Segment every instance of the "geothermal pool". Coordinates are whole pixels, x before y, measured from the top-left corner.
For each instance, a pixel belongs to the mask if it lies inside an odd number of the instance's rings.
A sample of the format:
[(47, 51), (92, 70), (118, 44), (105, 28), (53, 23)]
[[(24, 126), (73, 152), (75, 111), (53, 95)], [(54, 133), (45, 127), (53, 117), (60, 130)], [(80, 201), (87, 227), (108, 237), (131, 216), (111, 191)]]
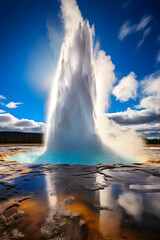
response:
[(66, 164), (75, 165), (73, 164), (91, 165), (91, 166), (99, 164), (119, 164), (117, 163), (124, 164), (130, 164), (134, 162), (137, 162), (138, 160), (134, 158), (133, 159), (129, 158), (121, 157), (111, 154), (113, 153), (108, 154), (104, 154), (80, 153), (72, 153), (68, 152), (56, 153), (42, 152), (39, 151), (35, 152), (24, 152), (17, 154), (9, 155), (6, 160), (13, 161), (17, 161), (21, 163), (43, 164)]

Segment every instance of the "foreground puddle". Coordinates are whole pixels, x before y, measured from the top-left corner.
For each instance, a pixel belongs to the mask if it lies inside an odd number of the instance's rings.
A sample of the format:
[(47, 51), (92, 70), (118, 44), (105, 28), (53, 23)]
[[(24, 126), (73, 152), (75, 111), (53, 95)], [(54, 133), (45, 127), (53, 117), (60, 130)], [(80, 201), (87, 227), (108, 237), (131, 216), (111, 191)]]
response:
[(160, 176), (160, 169), (145, 165), (124, 165), (120, 164), (89, 166), (83, 165), (51, 165), (47, 164), (39, 165), (23, 165), (19, 163), (7, 161), (1, 161), (0, 186), (1, 191), (0, 202), (0, 239), (69, 239), (73, 240), (96, 239), (111, 239), (152, 240), (159, 239), (160, 233), (160, 210), (159, 206), (160, 198), (160, 188), (159, 184)]

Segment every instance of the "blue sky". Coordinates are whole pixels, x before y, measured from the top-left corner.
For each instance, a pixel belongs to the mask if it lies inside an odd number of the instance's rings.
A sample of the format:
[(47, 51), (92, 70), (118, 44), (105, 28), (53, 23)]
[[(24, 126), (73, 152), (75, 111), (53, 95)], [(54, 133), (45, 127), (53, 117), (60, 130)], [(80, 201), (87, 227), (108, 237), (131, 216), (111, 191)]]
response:
[[(111, 0), (76, 0), (84, 18), (88, 18), (90, 25), (95, 24), (96, 40), (100, 42), (100, 48), (104, 50), (106, 54), (111, 56), (112, 61), (115, 66), (115, 72), (117, 80), (116, 84), (117, 86), (110, 98), (109, 117), (125, 127), (130, 125), (138, 131), (143, 131), (146, 136), (160, 137), (160, 92), (158, 90), (159, 83), (160, 49), (160, 2), (157, 0)], [(46, 114), (48, 95), (57, 60), (60, 47), (63, 37), (63, 27), (60, 15), (60, 2), (56, 0), (2, 0), (0, 3), (0, 92), (0, 122), (1, 130), (6, 130), (43, 131)], [(51, 44), (49, 38), (48, 26), (54, 29), (52, 33), (55, 37), (55, 44)], [(130, 90), (128, 87), (123, 97), (122, 90), (128, 75)], [(149, 92), (151, 82), (153, 82), (155, 87)], [(13, 122), (21, 120), (15, 127)], [(147, 128), (151, 130), (144, 132)], [(132, 71), (134, 74), (129, 75)]]

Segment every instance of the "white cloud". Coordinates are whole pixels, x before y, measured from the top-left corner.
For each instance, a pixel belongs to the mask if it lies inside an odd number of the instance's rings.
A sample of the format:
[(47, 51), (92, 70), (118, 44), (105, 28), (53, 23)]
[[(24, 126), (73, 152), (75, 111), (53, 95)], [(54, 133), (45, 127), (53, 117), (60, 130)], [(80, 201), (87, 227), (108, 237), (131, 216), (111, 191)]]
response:
[(159, 138), (160, 136), (160, 123), (155, 123), (157, 124), (147, 124), (139, 125), (135, 125), (133, 129), (139, 134), (139, 136), (143, 137), (144, 138), (151, 137), (155, 137)]
[(152, 109), (134, 110), (133, 110), (129, 108), (127, 110), (123, 112), (111, 113), (107, 113), (106, 116), (111, 120), (112, 120), (120, 125), (123, 132), (126, 132), (131, 130), (136, 131), (139, 136), (144, 138), (147, 137), (160, 137), (160, 110)]
[(133, 0), (127, 0), (129, 1), (124, 1), (123, 5), (122, 3), (122, 8), (125, 8), (129, 6), (132, 1)]
[(122, 131), (126, 132), (127, 131), (132, 130), (136, 131), (139, 136), (143, 138), (160, 138), (160, 123), (156, 123), (152, 124), (152, 123), (150, 124), (138, 124), (125, 126), (121, 126)]
[(160, 123), (160, 110), (150, 109), (137, 110), (133, 110), (129, 108), (126, 111), (122, 112), (111, 113), (107, 113), (107, 117), (122, 125), (132, 125), (148, 123)]
[(33, 120), (25, 119), (19, 119), (15, 117), (9, 113), (4, 113), (6, 114), (0, 114), (0, 131), (12, 131), (29, 132), (44, 132), (46, 127), (46, 124), (42, 122), (37, 122)]
[(9, 113), (4, 113), (6, 114), (0, 114), (0, 124), (6, 124), (13, 123), (17, 120), (14, 116)]
[(112, 94), (116, 96), (116, 99), (121, 101), (122, 102), (128, 101), (130, 98), (132, 99), (136, 98), (138, 85), (138, 81), (136, 80), (136, 76), (134, 72), (130, 72), (128, 76), (124, 77), (119, 81), (118, 85), (115, 86), (112, 92)]
[(6, 97), (2, 95), (0, 95), (0, 99), (2, 99), (6, 100)]
[(24, 103), (20, 102), (12, 102), (14, 101), (10, 102), (7, 104), (6, 105), (7, 108), (11, 108), (12, 109), (13, 108), (17, 108), (19, 104), (20, 105)]
[(120, 40), (122, 40), (128, 35), (135, 31), (135, 29), (136, 25), (130, 25), (130, 22), (128, 21), (126, 21), (122, 26), (119, 31), (119, 35), (118, 36)]
[(0, 108), (0, 113), (4, 113), (5, 111), (1, 109)]
[(149, 96), (142, 99), (141, 100), (139, 105), (135, 107), (140, 108), (158, 109), (157, 108), (159, 109), (160, 107), (160, 95), (156, 95), (158, 96)]
[(149, 33), (150, 33), (151, 29), (151, 27), (146, 28), (150, 22), (152, 18), (152, 17), (153, 16), (150, 15), (146, 16), (142, 17), (142, 18), (139, 23), (131, 25), (129, 20), (124, 23), (121, 27), (119, 31), (118, 38), (119, 36), (119, 40), (122, 40), (127, 36), (132, 33), (135, 33), (141, 31), (139, 32), (143, 32), (143, 36), (142, 38), (137, 45), (137, 47), (140, 47)]
[(160, 63), (160, 51), (159, 49), (156, 57), (157, 64), (158, 63)]
[(158, 72), (155, 72), (152, 74), (145, 77), (141, 84), (142, 84), (143, 89), (143, 93), (148, 94), (159, 94), (160, 92), (160, 71), (156, 71)]
[(149, 27), (144, 31), (143, 36), (139, 43), (137, 45), (138, 48), (142, 45), (145, 39), (149, 34), (151, 30), (151, 27)]
[[(140, 95), (141, 97), (139, 105), (135, 106), (138, 109), (142, 109), (143, 110), (135, 110), (128, 108), (125, 112), (108, 113), (105, 115), (109, 118), (108, 119), (112, 120), (117, 123), (120, 124), (122, 131), (124, 131), (133, 130), (137, 132), (139, 136), (144, 137), (160, 137), (160, 71), (158, 71), (145, 77), (143, 81), (141, 81), (140, 86), (140, 91), (141, 91)], [(123, 89), (121, 86), (121, 88), (115, 91), (119, 99), (123, 97), (122, 91), (123, 93)]]
[(139, 31), (144, 30), (149, 23), (151, 21), (152, 17), (153, 16), (150, 15), (146, 16), (142, 17), (142, 18), (138, 24), (137, 25), (136, 31)]
[(135, 107), (139, 108), (154, 109), (160, 109), (160, 71), (158, 71), (154, 73), (153, 74), (149, 75), (143, 80), (141, 84), (142, 88), (142, 92), (144, 96), (140, 101), (139, 105)]

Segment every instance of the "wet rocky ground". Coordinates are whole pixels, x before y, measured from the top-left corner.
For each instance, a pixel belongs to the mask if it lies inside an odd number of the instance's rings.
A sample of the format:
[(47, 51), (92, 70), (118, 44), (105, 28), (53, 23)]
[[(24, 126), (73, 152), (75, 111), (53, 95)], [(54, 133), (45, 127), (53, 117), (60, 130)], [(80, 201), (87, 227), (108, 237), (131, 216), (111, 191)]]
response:
[(160, 165), (151, 163), (126, 165), (119, 164), (90, 166), (84, 165), (54, 165), (44, 164), (38, 165), (24, 164), (4, 160), (0, 160), (0, 239), (30, 239), (79, 240), (105, 239), (108, 240), (125, 239), (136, 240), (134, 239), (156, 240), (160, 239)]

